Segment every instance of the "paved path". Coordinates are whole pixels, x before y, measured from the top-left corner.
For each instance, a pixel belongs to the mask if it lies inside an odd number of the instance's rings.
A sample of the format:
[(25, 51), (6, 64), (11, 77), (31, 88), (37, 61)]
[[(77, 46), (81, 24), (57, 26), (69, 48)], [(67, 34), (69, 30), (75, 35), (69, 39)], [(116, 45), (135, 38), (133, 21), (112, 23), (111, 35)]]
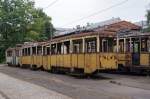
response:
[(0, 99), (71, 99), (70, 97), (60, 94), (54, 91), (49, 90), (43, 87), (38, 86), (27, 82), (16, 79), (4, 74), (0, 73)]

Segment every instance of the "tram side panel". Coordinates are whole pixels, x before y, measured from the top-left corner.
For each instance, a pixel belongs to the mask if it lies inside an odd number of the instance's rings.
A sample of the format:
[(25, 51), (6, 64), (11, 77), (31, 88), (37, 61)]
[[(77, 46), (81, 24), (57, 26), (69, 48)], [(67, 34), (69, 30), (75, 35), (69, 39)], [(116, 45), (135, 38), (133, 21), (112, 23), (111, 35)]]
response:
[(64, 64), (63, 64), (66, 68), (70, 68), (71, 66), (71, 55), (69, 54), (65, 54), (64, 56), (63, 54), (63, 58)]
[(30, 66), (32, 63), (32, 56), (21, 56), (20, 59), (21, 66), (25, 66), (30, 67)]
[(48, 70), (48, 55), (44, 55), (42, 59), (43, 63), (42, 65), (44, 70)]
[(44, 69), (49, 70), (51, 70), (52, 67), (56, 67), (71, 68), (69, 69), (73, 68), (82, 69), (84, 70), (84, 73), (92, 73), (97, 70), (104, 70), (117, 69), (117, 63), (116, 65), (117, 60), (115, 55), (117, 54), (109, 53), (88, 53), (86, 54), (73, 54), (57, 55), (40, 56), (23, 56), (19, 59), (21, 59), (21, 64), (30, 65), (30, 64), (40, 66), (44, 66)]
[(150, 54), (148, 53), (141, 53), (140, 56), (140, 65), (143, 66), (150, 66)]
[(47, 70), (51, 70), (51, 56), (50, 55), (46, 56), (48, 57), (47, 62)]
[(88, 54), (85, 54), (85, 67), (84, 72), (87, 73), (91, 73), (96, 71), (97, 70), (96, 57), (96, 53), (92, 53)]
[(52, 62), (50, 62), (51, 66), (50, 64), (51, 68), (53, 67), (56, 67), (57, 65), (57, 55), (51, 55), (50, 61)]
[[(75, 68), (78, 68), (79, 64), (78, 66), (78, 54), (72, 54), (71, 57), (71, 66)], [(82, 60), (83, 62), (85, 61), (83, 60)]]
[(42, 57), (44, 56), (40, 55), (37, 55), (36, 58), (36, 68), (41, 68), (43, 64), (42, 61)]
[[(75, 67), (78, 67), (80, 69), (84, 68), (85, 60), (85, 54), (77, 54), (77, 58), (76, 56), (77, 60), (77, 66)], [(76, 58), (72, 59), (73, 62), (74, 59)]]
[(47, 61), (47, 66), (45, 65), (47, 70), (51, 70), (51, 68), (66, 68), (70, 69), (72, 68), (77, 69), (81, 69), (85, 72), (83, 73), (89, 74), (95, 72), (97, 70), (106, 70), (117, 69), (117, 59), (115, 58), (115, 54), (109, 53), (105, 54), (99, 53), (88, 53), (86, 54), (74, 54), (58, 55), (51, 55), (51, 56), (49, 55), (47, 60), (45, 60), (45, 64)]
[(130, 68), (130, 67), (132, 64), (132, 54), (130, 53), (117, 53), (118, 63), (118, 67), (119, 69), (124, 68)]
[(89, 54), (85, 54), (84, 57), (84, 72), (87, 73), (93, 73), (98, 70), (98, 71), (105, 70), (114, 70), (118, 68), (117, 59), (117, 58), (115, 53), (87, 53)]
[[(56, 55), (56, 62), (55, 66), (64, 67), (64, 60), (63, 55), (59, 54), (61, 55)], [(69, 60), (68, 59), (68, 61), (69, 61)]]
[(114, 70), (118, 68), (118, 64), (117, 61), (118, 63), (116, 53), (100, 53), (99, 55), (100, 65), (100, 69), (102, 69), (106, 70), (104, 69), (109, 70)]

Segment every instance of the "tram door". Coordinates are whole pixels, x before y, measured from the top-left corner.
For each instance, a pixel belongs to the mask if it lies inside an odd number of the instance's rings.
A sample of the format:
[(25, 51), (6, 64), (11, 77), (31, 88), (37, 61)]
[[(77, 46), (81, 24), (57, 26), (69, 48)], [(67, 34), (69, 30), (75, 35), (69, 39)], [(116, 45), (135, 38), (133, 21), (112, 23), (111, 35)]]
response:
[(132, 55), (132, 64), (135, 65), (140, 65), (140, 44), (139, 40), (135, 40), (134, 42), (133, 40), (132, 47), (133, 52)]

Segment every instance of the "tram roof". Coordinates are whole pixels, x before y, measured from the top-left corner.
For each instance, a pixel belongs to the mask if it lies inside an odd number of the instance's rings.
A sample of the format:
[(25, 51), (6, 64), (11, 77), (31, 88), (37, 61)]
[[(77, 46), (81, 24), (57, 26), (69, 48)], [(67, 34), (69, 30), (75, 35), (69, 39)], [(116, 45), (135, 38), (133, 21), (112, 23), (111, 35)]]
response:
[(16, 48), (12, 48), (10, 47), (5, 51), (11, 51), (15, 49)]
[(124, 21), (118, 21), (120, 22), (113, 23), (109, 25), (106, 25), (102, 27), (98, 27), (91, 30), (92, 29), (87, 30), (83, 30), (74, 32), (67, 34), (65, 34), (53, 37), (51, 41), (53, 42), (53, 41), (55, 42), (56, 41), (68, 39), (73, 38), (83, 37), (86, 36), (99, 35), (101, 37), (114, 37), (118, 34), (117, 33), (123, 30), (131, 30), (129, 31), (135, 30), (133, 31), (138, 30), (138, 32), (141, 28), (141, 27), (134, 24), (130, 22)]
[(18, 50), (22, 47), (12, 47), (14, 48), (10, 47), (5, 51), (9, 51)]

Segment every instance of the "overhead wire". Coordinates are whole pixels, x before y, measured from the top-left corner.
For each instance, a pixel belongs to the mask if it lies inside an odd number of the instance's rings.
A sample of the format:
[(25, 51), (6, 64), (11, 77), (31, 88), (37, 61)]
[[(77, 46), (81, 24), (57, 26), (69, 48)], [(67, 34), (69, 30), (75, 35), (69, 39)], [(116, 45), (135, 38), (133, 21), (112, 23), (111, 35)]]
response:
[(54, 1), (47, 6), (48, 7), (43, 8), (44, 10), (52, 6), (60, 0), (56, 0)]
[(70, 22), (66, 24), (61, 26), (62, 27), (67, 26), (80, 21), (85, 19), (96, 15), (107, 11), (111, 9), (119, 6), (124, 4), (125, 3), (129, 1), (130, 0), (125, 0), (123, 1), (118, 3), (106, 8), (99, 11), (93, 13), (87, 16), (85, 16), (76, 20)]

